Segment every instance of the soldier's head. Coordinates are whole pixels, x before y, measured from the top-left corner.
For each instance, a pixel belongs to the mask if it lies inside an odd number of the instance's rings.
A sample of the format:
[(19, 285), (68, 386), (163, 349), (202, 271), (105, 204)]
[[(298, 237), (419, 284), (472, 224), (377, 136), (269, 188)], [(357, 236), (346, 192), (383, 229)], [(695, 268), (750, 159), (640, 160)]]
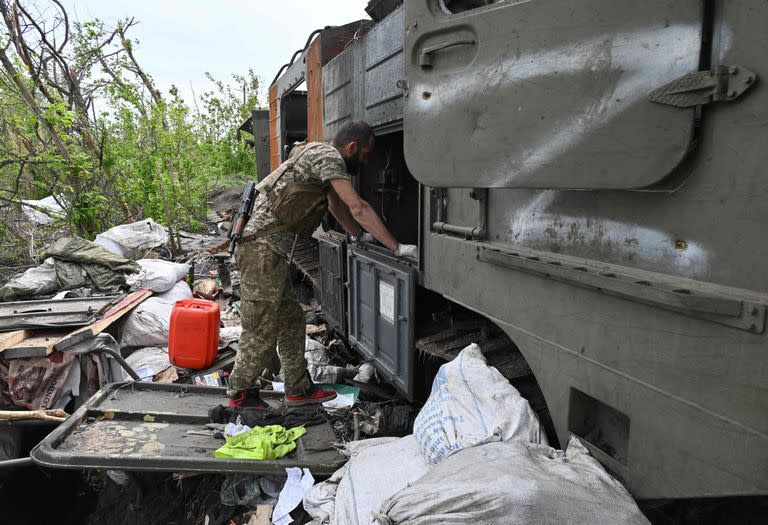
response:
[(336, 133), (332, 141), (332, 145), (339, 151), (345, 162), (347, 169), (351, 173), (357, 171), (360, 165), (367, 163), (369, 155), (374, 148), (375, 142), (375, 137), (373, 131), (369, 125), (362, 121), (351, 120), (343, 124)]

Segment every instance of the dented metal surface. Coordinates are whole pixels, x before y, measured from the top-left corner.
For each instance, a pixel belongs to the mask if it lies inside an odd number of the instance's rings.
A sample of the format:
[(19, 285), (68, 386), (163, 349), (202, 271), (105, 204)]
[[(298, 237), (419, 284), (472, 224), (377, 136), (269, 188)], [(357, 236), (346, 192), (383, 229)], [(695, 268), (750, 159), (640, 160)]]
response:
[[(703, 25), (701, 4), (698, 0), (625, 3), (595, 0), (568, 8), (553, 0), (498, 5), (449, 17), (435, 12), (431, 0), (418, 0), (406, 3), (407, 18), (405, 40), (409, 94), (405, 106), (405, 157), (418, 181), (431, 186), (570, 188), (582, 189), (639, 188), (650, 186), (668, 175), (688, 153), (694, 127), (694, 111), (649, 104), (647, 92), (698, 68)], [(421, 67), (421, 56), (432, 49), (430, 68)]]
[[(549, 35), (546, 43), (530, 33), (555, 23), (538, 20), (522, 33), (517, 28), (524, 19), (513, 15), (518, 8), (550, 15), (549, 2), (501, 3), (456, 15), (434, 15), (427, 10), (428, 0), (407, 3), (406, 48), (415, 51), (434, 43), (423, 41), (432, 24), (445, 30), (480, 23), (480, 13), (491, 29), (508, 16), (505, 30), (485, 39), (478, 33), (478, 60), (484, 45), (499, 56), (529, 46), (528, 64), (501, 61), (488, 98), (482, 90), (488, 78), (473, 78), (481, 64), (461, 57), (471, 52), (465, 45), (450, 49), (457, 56), (438, 55), (430, 72), (418, 66), (418, 53), (407, 53), (408, 88), (404, 141), (409, 169), (423, 182), (446, 189), (445, 217), (430, 217), (424, 230), (424, 286), (488, 317), (505, 330), (524, 355), (539, 382), (561, 439), (575, 431), (570, 424), (574, 389), (585, 393), (628, 417), (626, 464), (621, 471), (635, 497), (684, 497), (767, 493), (768, 432), (763, 371), (766, 363), (765, 307), (768, 299), (768, 275), (763, 270), (768, 244), (762, 241), (768, 214), (766, 89), (758, 82), (729, 104), (708, 104), (696, 110), (701, 117), (695, 146), (670, 176), (661, 163), (672, 150), (640, 147), (623, 133), (654, 133), (660, 113), (682, 115), (688, 110), (651, 103), (647, 93), (685, 74), (724, 64), (737, 64), (763, 78), (767, 42), (768, 6), (744, 2), (708, 2), (704, 11), (698, 2), (611, 3), (585, 2), (559, 13), (565, 25), (600, 5), (578, 30), (600, 33), (604, 26), (592, 22), (637, 9), (693, 9), (710, 27), (711, 54), (700, 55), (692, 45), (686, 58), (621, 103), (601, 100), (629, 74), (658, 74), (651, 63), (638, 59), (637, 69), (598, 69), (592, 85), (572, 76), (558, 85), (554, 76), (577, 69), (589, 77), (579, 46), (586, 41), (568, 30)], [(666, 301), (674, 296), (662, 291), (649, 304), (647, 294), (656, 282), (674, 289), (696, 290), (708, 298), (721, 294), (728, 304), (716, 315), (681, 310)], [(477, 208), (466, 187), (489, 185), (487, 245), (430, 227), (435, 220), (468, 227), (477, 223)], [(623, 37), (629, 51), (651, 44), (649, 55), (672, 57), (685, 48), (658, 36), (676, 25), (661, 22), (633, 44), (631, 30)], [(646, 191), (569, 191), (563, 188), (636, 188), (638, 173), (647, 183), (664, 182)], [(559, 105), (558, 89), (582, 90), (583, 104)], [(552, 163), (567, 159), (559, 179), (538, 178)], [(624, 274), (633, 276), (638, 294), (621, 282)], [(619, 110), (627, 105), (637, 108), (636, 118), (624, 120), (633, 113)], [(610, 457), (596, 448), (593, 453), (608, 465)], [(678, 35), (694, 30), (694, 24), (682, 25)], [(596, 275), (585, 275), (578, 267), (593, 268)], [(525, 111), (538, 104), (543, 112)], [(538, 65), (541, 78), (530, 69)], [(430, 108), (428, 113), (409, 109)]]

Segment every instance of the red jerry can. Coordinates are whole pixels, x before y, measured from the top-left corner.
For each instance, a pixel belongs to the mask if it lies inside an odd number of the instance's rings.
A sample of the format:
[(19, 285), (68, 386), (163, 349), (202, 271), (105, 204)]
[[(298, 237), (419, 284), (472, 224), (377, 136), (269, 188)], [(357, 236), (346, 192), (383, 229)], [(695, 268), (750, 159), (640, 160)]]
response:
[(201, 369), (209, 367), (214, 363), (218, 350), (220, 314), (220, 307), (215, 301), (193, 298), (189, 298), (176, 302), (172, 311), (170, 319), (169, 344), (169, 359), (172, 364), (178, 367), (192, 369)]

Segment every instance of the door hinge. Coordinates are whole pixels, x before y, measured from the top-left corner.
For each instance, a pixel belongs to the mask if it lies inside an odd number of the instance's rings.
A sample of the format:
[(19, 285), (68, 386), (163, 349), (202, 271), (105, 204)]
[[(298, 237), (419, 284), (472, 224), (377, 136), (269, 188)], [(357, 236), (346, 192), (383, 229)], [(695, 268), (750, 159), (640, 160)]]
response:
[(650, 92), (649, 97), (651, 102), (685, 108), (716, 102), (726, 102), (735, 100), (756, 83), (757, 75), (753, 72), (738, 65), (720, 65), (713, 71), (702, 71), (686, 74)]

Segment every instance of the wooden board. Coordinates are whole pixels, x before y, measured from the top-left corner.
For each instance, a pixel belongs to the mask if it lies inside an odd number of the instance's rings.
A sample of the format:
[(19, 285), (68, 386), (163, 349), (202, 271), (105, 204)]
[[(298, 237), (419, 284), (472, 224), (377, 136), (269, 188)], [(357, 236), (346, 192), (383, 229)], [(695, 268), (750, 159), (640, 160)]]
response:
[(14, 331), (0, 334), (0, 352), (2, 352), (9, 348), (13, 347), (31, 336), (31, 330), (18, 330)]
[(50, 333), (46, 334), (33, 334), (4, 351), (3, 356), (9, 359), (32, 357), (41, 357), (46, 356), (53, 352), (55, 343), (68, 334), (65, 333)]
[(89, 325), (75, 331), (55, 343), (54, 349), (58, 351), (64, 350), (84, 340), (93, 338), (134, 308), (139, 304), (152, 295), (152, 291), (148, 289), (142, 289), (133, 293), (108, 310), (103, 317)]

